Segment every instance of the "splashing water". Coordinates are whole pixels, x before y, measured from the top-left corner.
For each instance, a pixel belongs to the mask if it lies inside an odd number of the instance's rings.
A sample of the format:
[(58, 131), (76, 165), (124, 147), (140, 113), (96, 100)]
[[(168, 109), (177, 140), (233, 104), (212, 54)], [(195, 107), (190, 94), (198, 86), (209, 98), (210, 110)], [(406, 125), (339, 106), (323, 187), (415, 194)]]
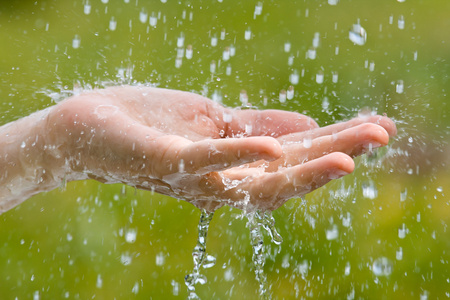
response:
[(189, 293), (188, 299), (200, 299), (195, 291), (195, 285), (198, 283), (203, 284), (202, 285), (206, 283), (206, 277), (200, 274), (200, 268), (202, 267), (207, 268), (212, 267), (215, 263), (215, 257), (206, 254), (206, 240), (208, 229), (214, 213), (209, 213), (205, 210), (202, 210), (198, 227), (198, 236), (197, 245), (195, 246), (192, 254), (194, 263), (193, 272), (185, 276), (185, 283), (188, 289)]
[(264, 272), (265, 259), (264, 250), (264, 241), (263, 243), (264, 236), (261, 230), (261, 226), (266, 230), (270, 237), (272, 242), (279, 246), (282, 242), (282, 238), (276, 230), (275, 227), (275, 221), (271, 213), (272, 212), (263, 212), (256, 211), (247, 214), (248, 221), (247, 226), (250, 231), (250, 236), (253, 253), (252, 260), (255, 276), (259, 286), (259, 294), (261, 299), (271, 299), (270, 286), (268, 284), (266, 275)]

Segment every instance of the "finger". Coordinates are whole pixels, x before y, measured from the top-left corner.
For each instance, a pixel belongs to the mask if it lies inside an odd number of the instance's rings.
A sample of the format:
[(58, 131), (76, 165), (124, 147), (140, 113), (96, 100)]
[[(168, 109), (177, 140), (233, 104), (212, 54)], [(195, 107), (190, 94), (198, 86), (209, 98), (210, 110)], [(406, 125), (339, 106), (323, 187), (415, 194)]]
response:
[(270, 163), (268, 171), (276, 170), (281, 163), (285, 166), (294, 165), (315, 159), (332, 152), (341, 152), (353, 157), (358, 156), (379, 147), (387, 145), (389, 141), (389, 133), (382, 127), (372, 123), (368, 123), (358, 125), (354, 127), (346, 129), (336, 134), (323, 136), (307, 141), (300, 143), (294, 143), (283, 146), (283, 157), (276, 161)]
[(251, 137), (249, 138), (237, 138), (215, 139), (210, 139), (192, 143), (186, 146), (177, 154), (176, 161), (183, 162), (183, 171), (190, 173), (203, 174), (215, 171), (220, 171), (232, 167), (259, 160), (266, 160), (271, 161), (279, 158), (282, 154), (281, 146), (276, 139), (269, 137)]
[(254, 180), (247, 182), (238, 188), (244, 190), (249, 189), (251, 197), (250, 203), (258, 208), (274, 210), (291, 198), (302, 196), (324, 185), (334, 179), (339, 178), (350, 173), (354, 170), (354, 162), (348, 155), (336, 152), (297, 166), (285, 169), (272, 173), (265, 173)]
[(366, 123), (371, 123), (376, 124), (384, 128), (391, 137), (396, 135), (397, 131), (395, 124), (390, 118), (383, 116), (376, 115), (365, 118), (360, 117), (352, 119), (348, 121), (335, 124), (319, 128), (314, 129), (308, 132), (291, 134), (284, 136), (278, 138), (281, 144), (292, 142), (296, 142), (300, 141), (306, 137), (313, 139), (317, 137), (335, 134), (347, 129)]
[(231, 110), (229, 109), (223, 112), (229, 115), (228, 116), (226, 127), (226, 136), (234, 136), (244, 134), (250, 136), (268, 136), (277, 137), (295, 132), (306, 131), (318, 127), (317, 123), (311, 118), (298, 113), (278, 110), (265, 110), (261, 111), (257, 110)]

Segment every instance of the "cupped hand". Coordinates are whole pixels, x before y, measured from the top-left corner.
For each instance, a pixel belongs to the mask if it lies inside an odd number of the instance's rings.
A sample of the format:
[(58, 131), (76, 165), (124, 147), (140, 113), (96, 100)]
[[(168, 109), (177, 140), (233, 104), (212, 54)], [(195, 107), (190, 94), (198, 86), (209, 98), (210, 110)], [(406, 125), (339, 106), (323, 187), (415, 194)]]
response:
[(185, 200), (200, 208), (214, 210), (226, 204), (240, 208), (270, 210), (276, 209), (290, 198), (303, 195), (325, 184), (331, 180), (352, 172), (355, 167), (352, 158), (374, 148), (386, 145), (396, 132), (394, 123), (386, 117), (376, 116), (361, 118), (321, 128), (311, 118), (297, 113), (275, 110), (241, 110), (226, 108), (204, 97), (191, 93), (157, 88), (122, 86), (93, 91), (71, 97), (52, 108), (48, 118), (48, 129), (53, 147), (63, 154), (65, 164), (74, 174), (68, 177), (74, 180), (88, 177), (107, 183), (123, 183)]

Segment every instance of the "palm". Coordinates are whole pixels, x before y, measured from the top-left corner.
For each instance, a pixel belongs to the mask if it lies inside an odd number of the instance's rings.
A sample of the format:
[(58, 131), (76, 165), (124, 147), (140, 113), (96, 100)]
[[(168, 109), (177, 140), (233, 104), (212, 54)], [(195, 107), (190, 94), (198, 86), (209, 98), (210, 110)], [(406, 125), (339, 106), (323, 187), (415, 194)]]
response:
[[(62, 103), (62, 111), (72, 116), (64, 127), (79, 133), (80, 137), (74, 149), (83, 149), (79, 155), (84, 157), (79, 169), (102, 181), (121, 182), (184, 199), (199, 207), (213, 210), (226, 203), (243, 208), (249, 200), (253, 206), (264, 209), (275, 209), (291, 197), (303, 195), (335, 178), (352, 171), (354, 166), (350, 156), (360, 155), (371, 142), (374, 146), (387, 144), (390, 134), (395, 134), (395, 127), (389, 119), (377, 116), (367, 120), (356, 119), (348, 122), (321, 128), (311, 119), (300, 114), (280, 111), (230, 110), (196, 94), (159, 89), (127, 87), (117, 87)], [(89, 148), (83, 145), (89, 141)], [(82, 135), (86, 131), (93, 134)], [(73, 118), (79, 121), (74, 125)]]

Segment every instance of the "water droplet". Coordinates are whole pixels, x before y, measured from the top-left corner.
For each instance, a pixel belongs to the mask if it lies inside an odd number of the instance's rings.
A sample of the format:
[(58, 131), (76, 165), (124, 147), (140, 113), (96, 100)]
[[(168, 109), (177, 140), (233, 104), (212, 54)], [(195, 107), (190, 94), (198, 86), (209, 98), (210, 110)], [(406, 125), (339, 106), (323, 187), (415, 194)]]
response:
[(226, 75), (230, 76), (232, 72), (232, 70), (231, 65), (227, 65), (226, 70)]
[(218, 39), (216, 35), (215, 35), (211, 37), (211, 43), (210, 43), (212, 47), (213, 47), (217, 46), (218, 42)]
[(297, 71), (298, 70), (294, 70), (294, 72), (289, 76), (289, 80), (291, 84), (296, 85), (299, 83), (299, 75)]
[(317, 31), (314, 35), (314, 36), (313, 40), (312, 45), (314, 48), (318, 48), (320, 44), (320, 33), (318, 32)]
[(316, 48), (312, 47), (310, 47), (307, 52), (307, 58), (311, 59), (312, 60), (316, 59)]
[(239, 97), (240, 101), (243, 107), (248, 106), (248, 96), (246, 91), (245, 90), (241, 90)]
[(289, 87), (286, 93), (286, 96), (288, 100), (292, 100), (294, 96), (294, 88), (293, 86), (289, 86)]
[(252, 128), (253, 128), (251, 124), (245, 124), (245, 131), (246, 135), (251, 136), (252, 134)]
[(326, 230), (326, 239), (329, 240), (334, 240), (338, 238), (339, 234), (338, 228), (337, 225), (333, 224), (333, 226), (329, 229)]
[(342, 219), (342, 224), (343, 226), (348, 228), (349, 226), (350, 228), (351, 222), (351, 217), (350, 213), (347, 212), (346, 216), (343, 216)]
[(176, 57), (175, 62), (175, 67), (177, 68), (181, 68), (182, 64), (182, 58), (180, 57)]
[(183, 34), (181, 34), (177, 39), (177, 47), (180, 48), (184, 46), (184, 41), (185, 39)]
[(232, 268), (230, 267), (231, 268), (227, 268), (224, 273), (224, 280), (227, 281), (232, 281), (234, 279), (233, 272)]
[(210, 71), (213, 75), (216, 71), (216, 63), (213, 59), (210, 64)]
[(228, 61), (230, 58), (230, 48), (228, 47), (226, 47), (224, 51), (223, 50), (223, 54), (222, 57), (223, 61)]
[(127, 252), (124, 253), (123, 252), (120, 258), (121, 263), (126, 266), (131, 264), (132, 260), (132, 256)]
[(367, 35), (366, 31), (359, 23), (354, 24), (349, 32), (349, 38), (354, 44), (359, 45), (361, 46), (365, 44), (367, 40)]
[(130, 229), (126, 232), (125, 237), (126, 242), (130, 243), (134, 243), (136, 240), (137, 234), (137, 230), (135, 229)]
[(226, 123), (231, 123), (233, 118), (231, 113), (228, 113), (224, 111), (223, 114), (223, 121)]
[(89, 15), (91, 11), (91, 4), (88, 2), (90, 1), (86, 1), (85, 5), (84, 6), (84, 14)]
[(72, 241), (73, 237), (70, 233), (67, 233), (66, 237), (67, 241), (70, 241), (68, 242)]
[(110, 0), (101, 0), (102, 3), (107, 4), (109, 1)]
[(210, 255), (206, 255), (205, 260), (203, 264), (203, 268), (210, 268), (214, 266), (216, 262), (216, 258), (214, 256)]
[(136, 281), (133, 287), (131, 292), (134, 294), (137, 294), (139, 291), (139, 283), (137, 282)]
[(407, 196), (407, 188), (405, 188), (404, 191), (401, 191), (400, 196), (400, 201), (403, 202), (406, 200)]
[(402, 30), (405, 28), (405, 21), (403, 15), (400, 15), (398, 21), (398, 27), (401, 31)]
[(420, 300), (428, 300), (428, 298), (429, 292), (425, 290), (420, 296)]
[(371, 61), (369, 65), (369, 71), (372, 72), (374, 71), (375, 67), (375, 62), (373, 61)]
[(372, 272), (373, 272), (375, 276), (388, 276), (392, 273), (393, 267), (392, 263), (388, 258), (384, 257), (381, 257), (376, 259), (373, 263), (372, 268)]
[(100, 274), (98, 274), (96, 282), (96, 287), (100, 289), (100, 287), (101, 289), (103, 285), (103, 281), (102, 278)]
[(279, 102), (281, 103), (285, 103), (286, 101), (286, 89), (285, 91), (284, 89), (280, 91), (279, 94)]
[(334, 83), (338, 83), (338, 73), (337, 71), (333, 71), (332, 74), (332, 82)]
[(258, 16), (262, 14), (263, 4), (263, 3), (259, 1), (255, 6), (254, 15), (254, 17)]
[(22, 149), (26, 147), (26, 145), (25, 141), (22, 141), (21, 146), (20, 146)]
[(294, 64), (294, 60), (296, 58), (292, 55), (291, 54), (288, 58), (288, 66), (292, 66)]
[(363, 183), (362, 186), (363, 197), (370, 199), (375, 199), (378, 195), (378, 191), (373, 181), (368, 181), (370, 182)]
[(402, 247), (398, 247), (400, 248), (396, 251), (396, 259), (398, 260), (402, 260), (403, 258), (403, 251)]
[(155, 27), (156, 27), (157, 23), (157, 18), (155, 14), (153, 12), (149, 19), (149, 22), (150, 26)]
[(80, 46), (81, 41), (79, 36), (77, 35), (76, 34), (72, 42), (72, 47), (75, 49), (79, 48)]
[(250, 28), (249, 27), (246, 31), (245, 29), (245, 34), (244, 36), (245, 40), (250, 40), (252, 36), (252, 33)]
[(117, 26), (117, 22), (114, 17), (112, 17), (109, 23), (109, 28), (111, 31), (115, 31)]
[(399, 80), (396, 85), (396, 91), (398, 94), (402, 94), (404, 91), (404, 84), (403, 80)]
[(220, 39), (223, 40), (225, 40), (226, 35), (226, 31), (224, 27), (221, 31), (220, 35)]
[(289, 42), (285, 42), (284, 46), (284, 50), (286, 53), (290, 52), (291, 48), (291, 43)]
[(312, 138), (310, 137), (304, 137), (302, 143), (303, 143), (303, 147), (308, 149), (311, 148), (312, 144)]
[(328, 0), (328, 4), (331, 5), (337, 5), (339, 1), (340, 0)]
[(406, 225), (403, 223), (401, 228), (398, 229), (398, 236), (400, 239), (404, 239), (406, 235)]
[(345, 266), (344, 275), (347, 276), (350, 274), (351, 268), (350, 262), (347, 262)]
[(185, 54), (187, 59), (192, 59), (193, 55), (193, 50), (192, 45), (188, 45), (186, 49), (186, 50)]
[(146, 23), (148, 18), (148, 14), (145, 10), (141, 10), (139, 15), (139, 19), (141, 23)]
[(157, 254), (155, 258), (155, 263), (157, 266), (161, 266), (164, 265), (165, 261), (165, 258), (164, 253), (161, 252)]
[(323, 71), (320, 70), (316, 75), (316, 81), (318, 84), (322, 84), (324, 81), (324, 75)]

